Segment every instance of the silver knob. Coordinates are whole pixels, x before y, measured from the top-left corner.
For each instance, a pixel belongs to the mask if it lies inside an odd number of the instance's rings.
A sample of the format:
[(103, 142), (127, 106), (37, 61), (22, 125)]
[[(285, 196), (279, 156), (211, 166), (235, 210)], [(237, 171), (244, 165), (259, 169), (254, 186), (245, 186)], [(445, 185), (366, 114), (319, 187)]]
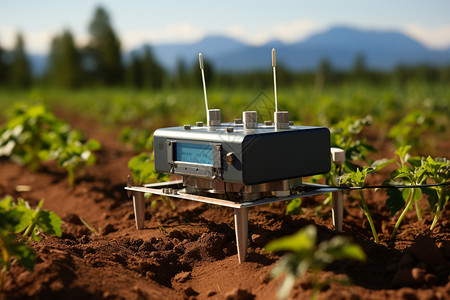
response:
[(220, 109), (209, 109), (208, 112), (208, 126), (220, 126), (221, 122), (221, 113)]
[(277, 111), (279, 112), (274, 112), (274, 115), (275, 129), (289, 129), (289, 112), (287, 111)]
[(256, 129), (258, 125), (257, 120), (257, 112), (255, 111), (244, 111), (243, 114), (243, 119), (244, 129)]

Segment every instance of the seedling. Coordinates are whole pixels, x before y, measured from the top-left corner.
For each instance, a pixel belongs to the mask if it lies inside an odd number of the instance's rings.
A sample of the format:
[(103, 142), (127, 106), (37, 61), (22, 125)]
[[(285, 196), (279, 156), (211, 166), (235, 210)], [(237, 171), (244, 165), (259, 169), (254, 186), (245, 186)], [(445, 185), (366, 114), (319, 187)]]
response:
[(100, 236), (102, 231), (102, 229), (100, 227), (96, 228), (90, 225), (87, 221), (80, 217), (79, 218), (80, 220), (84, 225), (87, 229), (91, 231), (93, 235), (98, 236)]
[[(358, 168), (357, 161), (361, 162), (372, 163), (366, 156), (371, 152), (377, 152), (377, 150), (371, 145), (367, 143), (365, 139), (360, 139), (359, 135), (365, 127), (372, 125), (372, 116), (367, 116), (363, 118), (348, 117), (331, 127), (330, 126), (331, 138), (331, 146), (340, 148), (345, 151), (345, 163), (341, 166), (336, 166), (332, 161), (330, 172), (324, 174), (316, 175), (312, 177), (313, 182), (319, 182), (320, 179), (325, 178), (325, 185), (334, 186), (338, 185), (337, 178), (339, 178), (344, 170), (348, 172), (356, 171)], [(317, 207), (315, 212), (318, 212), (332, 203), (332, 197), (331, 193), (328, 193), (322, 204)], [(300, 211), (299, 206), (297, 208), (292, 207), (291, 211), (296, 212)], [(292, 206), (299, 205), (298, 203), (292, 203)]]
[(167, 174), (158, 173), (155, 171), (153, 155), (144, 152), (130, 159), (128, 166), (132, 173), (133, 180), (137, 185), (141, 185), (145, 183), (153, 182), (158, 181), (167, 181), (170, 176), (166, 175)]
[(422, 133), (427, 129), (433, 128), (434, 124), (433, 118), (431, 118), (426, 114), (419, 110), (413, 110), (401, 119), (398, 124), (392, 127), (388, 134), (388, 138), (393, 138), (397, 145), (410, 145), (416, 150), (420, 144)]
[(153, 139), (152, 135), (150, 131), (145, 129), (140, 130), (138, 129), (133, 129), (130, 127), (125, 127), (121, 132), (119, 138), (121, 142), (131, 146), (136, 153), (138, 153), (144, 150), (152, 150)]
[[(340, 148), (344, 150), (346, 155), (346, 159), (343, 166), (346, 171), (355, 171), (358, 167), (355, 163), (355, 161), (362, 161), (370, 164), (372, 162), (368, 160), (367, 155), (371, 152), (378, 152), (373, 146), (368, 144), (365, 139), (360, 139), (359, 135), (365, 127), (372, 125), (372, 116), (367, 116), (364, 118), (349, 117), (339, 122), (330, 128), (331, 134), (331, 146)], [(332, 179), (334, 174), (330, 174), (326, 184), (335, 184)]]
[(283, 282), (279, 288), (277, 294), (279, 299), (286, 299), (295, 283), (295, 281), (309, 270), (312, 272), (312, 282), (313, 290), (312, 299), (316, 298), (320, 290), (327, 282), (320, 281), (317, 274), (324, 269), (329, 264), (337, 260), (344, 259), (353, 259), (362, 261), (365, 260), (365, 254), (359, 246), (351, 242), (347, 237), (341, 236), (337, 236), (328, 241), (324, 241), (317, 245), (317, 231), (316, 227), (309, 225), (291, 236), (281, 238), (270, 242), (266, 247), (266, 251), (293, 251), (284, 255), (272, 270), (271, 277), (277, 277), (283, 274), (286, 274)]
[[(32, 240), (40, 241), (39, 232), (45, 232), (52, 235), (61, 236), (61, 219), (54, 213), (50, 211), (42, 210), (43, 200), (40, 201), (37, 207), (33, 210), (26, 201), (19, 197), (17, 205), (11, 197), (6, 197), (0, 201), (0, 248), (1, 252), (0, 263), (1, 268), (0, 281), (0, 288), (2, 287), (8, 271), (11, 264), (17, 261), (26, 268), (32, 270), (34, 266), (34, 251), (25, 245)], [(19, 238), (20, 232), (23, 235)]]
[[(354, 172), (346, 174), (341, 177), (341, 184), (345, 184), (347, 183), (354, 187), (363, 187), (368, 174), (373, 172), (377, 169), (374, 167), (369, 167), (365, 166), (362, 170), (358, 169)], [(359, 206), (363, 211), (369, 223), (374, 239), (375, 243), (379, 243), (379, 239), (368, 207), (364, 195), (364, 191), (360, 189), (358, 192), (360, 197), (361, 203)]]
[(302, 213), (301, 205), (302, 201), (301, 197), (290, 201), (286, 207), (286, 214), (293, 215), (298, 215)]
[[(425, 162), (419, 157), (410, 157), (408, 153), (411, 146), (407, 145), (399, 148), (395, 153), (399, 158), (400, 161), (399, 168), (391, 173), (391, 182), (399, 182), (403, 184), (414, 185), (419, 185), (424, 183), (427, 180), (426, 171), (423, 164)], [(397, 190), (388, 190), (387, 192), (390, 197), (386, 201), (387, 206), (393, 215), (404, 206), (404, 208), (397, 221), (390, 238), (394, 238), (401, 223), (405, 216), (406, 212), (414, 206), (418, 220), (422, 220), (422, 210), (418, 203), (422, 195), (420, 188), (412, 188), (410, 189), (405, 189), (401, 192)]]
[[(437, 224), (439, 217), (440, 213), (444, 208), (448, 202), (450, 195), (450, 191), (448, 187), (440, 186), (428, 188), (423, 188), (424, 193), (426, 193), (428, 197), (428, 200), (431, 210), (434, 214), (433, 222), (429, 230), (433, 231)], [(445, 158), (438, 158), (434, 159), (428, 156), (426, 160), (425, 160), (423, 168), (425, 169), (426, 175), (436, 183), (441, 184), (449, 180), (450, 178), (450, 161)]]
[(81, 170), (85, 167), (96, 163), (96, 159), (93, 151), (99, 150), (101, 146), (99, 142), (93, 139), (89, 140), (85, 143), (82, 143), (80, 139), (80, 134), (76, 131), (71, 131), (66, 140), (59, 144), (55, 142), (48, 154), (48, 158), (57, 160), (58, 166), (66, 169), (68, 173), (68, 181), (70, 186), (73, 186), (75, 179), (76, 172)]
[(42, 105), (26, 106), (28, 105), (19, 105), (12, 112), (11, 117), (7, 123), (0, 129), (0, 156), (7, 156), (17, 163), (29, 166), (31, 170), (36, 171), (39, 167), (41, 163), (47, 160), (57, 160), (59, 166), (67, 169), (69, 185), (73, 185), (76, 171), (87, 165), (95, 163), (95, 157), (92, 152), (100, 148), (100, 143), (94, 140), (90, 140), (84, 144), (81, 140), (81, 135), (78, 131), (70, 130), (69, 124), (57, 118)]
[(67, 124), (58, 119), (52, 114), (42, 105), (37, 105), (29, 106), (22, 104), (16, 106), (12, 111), (8, 121), (0, 130), (0, 156), (7, 156), (17, 163), (28, 166), (31, 170), (35, 171), (39, 168), (40, 163), (43, 159), (43, 151), (48, 150), (51, 146), (51, 141), (47, 138), (53, 135), (53, 138), (62, 138), (68, 134), (70, 128)]

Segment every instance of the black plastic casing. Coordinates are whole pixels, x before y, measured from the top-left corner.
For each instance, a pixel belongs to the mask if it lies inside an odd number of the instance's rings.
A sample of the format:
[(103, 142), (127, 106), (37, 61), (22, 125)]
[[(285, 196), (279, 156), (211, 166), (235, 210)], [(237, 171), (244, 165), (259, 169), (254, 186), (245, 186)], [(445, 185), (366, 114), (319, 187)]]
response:
[[(155, 168), (157, 172), (168, 173), (219, 180), (250, 185), (326, 173), (330, 171), (331, 165), (330, 142), (330, 132), (326, 127), (292, 126), (288, 129), (275, 130), (274, 126), (267, 126), (259, 124), (257, 129), (244, 130), (242, 126), (229, 123), (211, 127), (199, 127), (193, 126), (187, 130), (183, 127), (160, 128), (154, 132), (154, 148)], [(215, 160), (213, 165), (204, 165), (174, 161), (175, 154), (171, 152), (177, 150), (173, 145), (180, 142), (189, 143), (211, 144), (213, 148)]]

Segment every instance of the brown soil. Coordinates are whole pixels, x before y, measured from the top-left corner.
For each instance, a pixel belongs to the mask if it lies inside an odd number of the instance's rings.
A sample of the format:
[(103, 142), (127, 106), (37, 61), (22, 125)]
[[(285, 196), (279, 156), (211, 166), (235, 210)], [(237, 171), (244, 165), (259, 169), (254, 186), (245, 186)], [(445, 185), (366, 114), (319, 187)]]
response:
[[(332, 227), (330, 207), (314, 214), (314, 209), (324, 197), (304, 198), (303, 214), (299, 216), (285, 216), (285, 203), (249, 209), (249, 254), (246, 262), (240, 265), (237, 260), (232, 209), (174, 199), (176, 211), (163, 203), (146, 211), (145, 230), (135, 230), (132, 203), (124, 191), (128, 171), (127, 164), (133, 152), (117, 143), (117, 133), (100, 128), (91, 122), (66, 115), (73, 126), (86, 131), (89, 137), (99, 139), (104, 147), (97, 154), (98, 164), (79, 177), (74, 186), (69, 188), (65, 173), (49, 163), (39, 172), (33, 173), (6, 160), (0, 160), (0, 197), (7, 195), (22, 197), (35, 206), (41, 198), (45, 199), (44, 208), (54, 211), (63, 219), (63, 234), (61, 238), (43, 235), (42, 242), (31, 244), (37, 255), (35, 269), (31, 272), (16, 264), (12, 266), (3, 290), (0, 294), (0, 299), (241, 299), (274, 299), (282, 278), (271, 279), (269, 273), (282, 254), (266, 253), (263, 246), (270, 240), (293, 233), (308, 224), (317, 225), (320, 241), (330, 239), (337, 234)], [(372, 240), (370, 229), (353, 195), (346, 195), (343, 233), (362, 246), (368, 257), (367, 262), (342, 261), (334, 263), (320, 274), (320, 278), (350, 279), (351, 283), (346, 285), (335, 282), (325, 285), (319, 295), (319, 299), (450, 299), (450, 237), (449, 208), (442, 213), (439, 225), (433, 233), (429, 232), (432, 216), (426, 211), (423, 221), (418, 222), (413, 211), (409, 212), (400, 229), (398, 237), (393, 243), (388, 241), (395, 221), (385, 207), (386, 194), (382, 191), (367, 191), (366, 195), (382, 242), (376, 245)], [(309, 299), (312, 293), (311, 276), (307, 275), (298, 280), (289, 297), (297, 299)], [(366, 135), (381, 149), (378, 157), (393, 157), (392, 145), (375, 140), (373, 132)], [(370, 183), (381, 183), (390, 173), (386, 170), (370, 179)], [(79, 216), (100, 231), (95, 235), (83, 225)], [(30, 185), (33, 189), (28, 192), (16, 192), (17, 185)], [(448, 147), (439, 151), (444, 154), (450, 151)]]

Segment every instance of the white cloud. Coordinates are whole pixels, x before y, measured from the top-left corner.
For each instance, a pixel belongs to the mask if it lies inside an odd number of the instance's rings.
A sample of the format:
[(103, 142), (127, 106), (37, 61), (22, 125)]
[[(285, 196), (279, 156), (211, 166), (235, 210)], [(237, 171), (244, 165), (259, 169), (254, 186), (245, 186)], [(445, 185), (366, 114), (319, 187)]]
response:
[(244, 26), (240, 25), (232, 25), (225, 29), (224, 34), (230, 37), (237, 39), (243, 39), (246, 37), (247, 33), (247, 32)]
[(205, 36), (205, 31), (201, 28), (195, 26), (188, 22), (183, 22), (177, 23), (170, 24), (162, 28), (156, 28), (141, 30), (133, 30), (120, 33), (123, 49), (130, 50), (146, 42), (151, 43), (158, 44), (176, 42), (193, 42)]
[(225, 29), (225, 34), (232, 37), (254, 45), (261, 45), (271, 40), (276, 39), (280, 40), (286, 43), (296, 42), (307, 37), (320, 28), (318, 24), (309, 20), (298, 20), (290, 22), (282, 23), (273, 25), (269, 23), (264, 27), (260, 27), (256, 29), (248, 28), (242, 25), (234, 25)]
[(442, 49), (450, 47), (450, 25), (445, 25), (438, 27), (431, 28), (427, 28), (420, 26), (416, 24), (408, 24), (403, 27), (403, 31), (410, 36), (425, 44), (430, 48), (437, 49)]
[(24, 39), (25, 45), (25, 50), (29, 53), (46, 55), (50, 49), (51, 40), (57, 33), (51, 30), (45, 30), (31, 31), (21, 30), (16, 28), (12, 26), (6, 26), (0, 29), (0, 46), (8, 50), (11, 50), (15, 47), (17, 35), (20, 31)]
[(11, 49), (14, 47), (17, 33), (17, 31), (14, 27), (10, 26), (2, 26), (2, 28), (0, 28), (0, 46), (3, 48), (7, 49)]
[(36, 32), (32, 32), (24, 33), (25, 36), (24, 36), (26, 48), (29, 52), (35, 53), (44, 54), (48, 53), (50, 46), (52, 40), (55, 35), (55, 33), (50, 31), (38, 31)]
[(298, 20), (291, 22), (277, 25), (274, 29), (274, 33), (277, 38), (287, 43), (294, 42), (304, 39), (310, 35), (314, 32), (318, 30), (319, 25), (315, 22), (308, 20)]

